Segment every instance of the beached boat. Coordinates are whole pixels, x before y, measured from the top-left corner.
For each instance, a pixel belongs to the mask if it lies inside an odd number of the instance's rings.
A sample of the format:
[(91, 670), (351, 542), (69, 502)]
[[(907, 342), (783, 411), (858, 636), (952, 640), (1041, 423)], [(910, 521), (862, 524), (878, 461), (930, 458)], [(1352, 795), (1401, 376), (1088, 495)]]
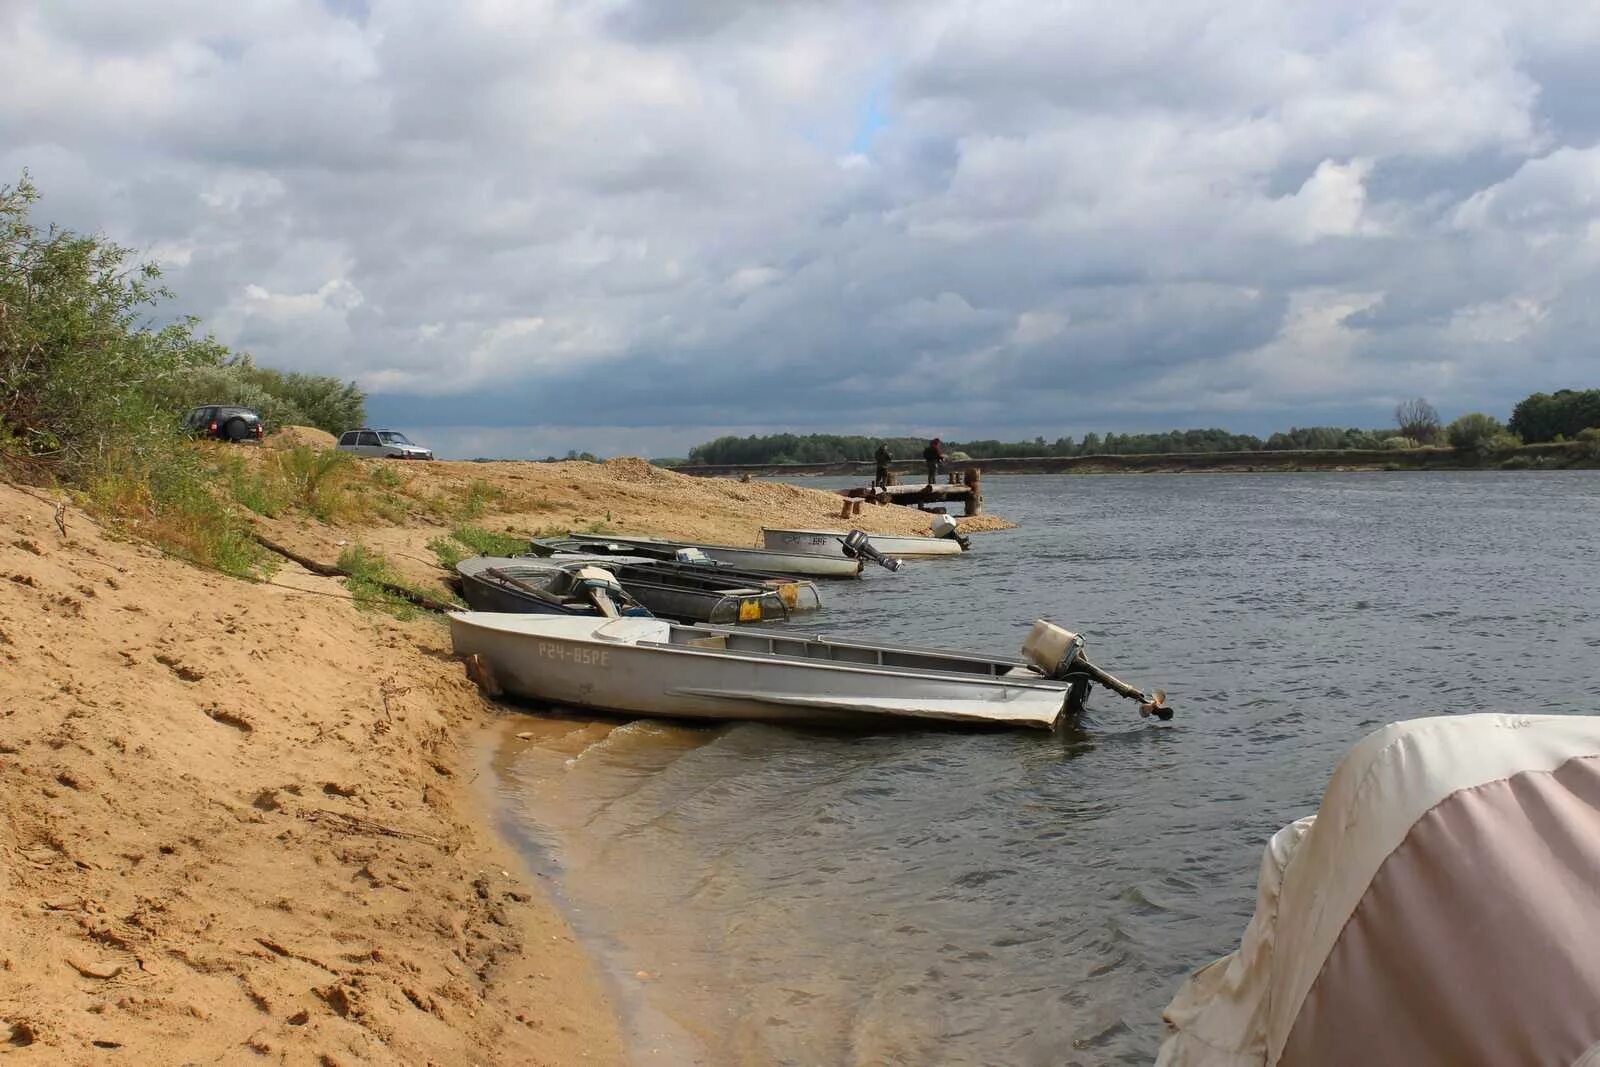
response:
[(1081, 638), (1040, 621), (1023, 648), (1031, 660), (990, 658), (964, 653), (905, 648), (774, 632), (674, 625), (663, 620), (621, 618), (604, 620), (462, 612), (450, 614), (453, 649), (504, 692), (536, 701), (644, 717), (871, 725), (892, 718), (1049, 729), (1082, 707), (1092, 682), (1141, 699), (1141, 713), (1171, 717), (1160, 691), (1150, 697), (1100, 671), (1083, 659)]
[(477, 557), (460, 561), (455, 568), (462, 581), (462, 595), (476, 611), (536, 613), (545, 615), (580, 616), (650, 615), (650, 611), (628, 594), (613, 572), (589, 559), (561, 559)]
[(837, 556), (823, 556), (803, 553), (779, 552), (756, 548), (670, 541), (662, 539), (605, 535), (601, 536), (535, 540), (530, 543), (530, 550), (537, 555), (549, 555), (559, 552), (593, 555), (635, 555), (680, 562), (690, 559), (697, 553), (713, 563), (761, 573), (812, 578), (850, 578), (860, 576), (862, 559), (846, 557), (841, 550)]
[(820, 597), (813, 582), (723, 568), (672, 563), (633, 556), (602, 557), (556, 555), (549, 557), (482, 557), (463, 561), (456, 566), (463, 579), (463, 595), (474, 610), (549, 613), (516, 585), (525, 574), (537, 575), (553, 565), (567, 567), (575, 564), (599, 567), (614, 575), (627, 595), (659, 617), (691, 622), (706, 622), (725, 625), (780, 620), (819, 609)]
[[(836, 555), (841, 553), (849, 531), (762, 528), (763, 547), (770, 550), (821, 555)], [(867, 533), (870, 545), (884, 556), (902, 558), (934, 557), (961, 554), (963, 546), (953, 538)]]

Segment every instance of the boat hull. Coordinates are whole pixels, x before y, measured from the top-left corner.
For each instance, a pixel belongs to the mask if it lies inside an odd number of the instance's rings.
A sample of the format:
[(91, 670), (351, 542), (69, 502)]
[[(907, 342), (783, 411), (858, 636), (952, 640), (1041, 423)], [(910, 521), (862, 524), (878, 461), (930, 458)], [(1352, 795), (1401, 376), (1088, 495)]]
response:
[(547, 557), (477, 557), (459, 564), (463, 595), (471, 609), (482, 611), (597, 616), (591, 604), (556, 605), (493, 577), (494, 573), (519, 578), (529, 571), (536, 575), (548, 564), (592, 564), (613, 573), (627, 595), (655, 616), (680, 621), (726, 625), (787, 620), (790, 616), (816, 611), (821, 600), (813, 583), (715, 567), (684, 565), (630, 557), (559, 555)]
[(714, 560), (732, 567), (806, 577), (843, 579), (859, 577), (862, 570), (862, 560), (845, 557), (841, 551), (836, 558), (811, 554), (710, 545), (697, 545), (707, 556)]
[[(891, 668), (869, 662), (876, 646), (827, 646), (850, 659), (813, 661), (807, 651), (777, 656), (738, 651), (740, 631), (701, 627), (674, 627), (661, 620), (616, 619), (597, 624), (589, 620), (463, 613), (450, 615), (453, 647), (458, 655), (476, 655), (487, 661), (499, 686), (510, 694), (543, 703), (587, 708), (631, 716), (727, 721), (733, 720), (871, 726), (897, 719), (988, 726), (1026, 726), (1050, 730), (1060, 720), (1067, 687), (1038, 676), (1013, 678), (997, 670), (987, 675)], [(759, 632), (773, 646), (818, 647), (820, 642)], [(675, 640), (707, 641), (712, 647), (668, 643), (669, 631)]]
[(795, 552), (776, 552), (769, 549), (670, 541), (650, 538), (599, 535), (594, 538), (570, 539), (554, 542), (533, 542), (534, 551), (547, 551), (558, 545), (561, 551), (604, 554), (608, 548), (625, 552), (634, 550), (666, 559), (676, 550), (682, 548), (698, 549), (714, 563), (747, 571), (808, 578), (854, 578), (860, 575), (863, 565), (861, 560), (848, 558), (841, 551), (832, 556)]
[[(764, 529), (762, 533), (764, 547), (769, 550), (827, 556), (842, 554), (842, 540), (848, 531)], [(884, 535), (868, 533), (868, 538), (872, 547), (885, 556), (901, 558), (924, 558), (961, 555), (963, 548), (954, 539), (903, 535)]]
[(462, 597), (474, 611), (506, 613), (525, 613), (564, 616), (598, 616), (598, 612), (591, 606), (571, 607), (549, 603), (476, 576), (463, 574), (461, 578)]

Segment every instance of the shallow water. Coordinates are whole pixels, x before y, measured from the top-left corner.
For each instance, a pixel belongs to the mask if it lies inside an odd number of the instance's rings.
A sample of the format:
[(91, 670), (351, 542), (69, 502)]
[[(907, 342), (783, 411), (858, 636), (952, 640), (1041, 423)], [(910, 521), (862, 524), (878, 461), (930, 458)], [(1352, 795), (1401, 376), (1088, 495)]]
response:
[(975, 538), (973, 553), (824, 587), (826, 611), (799, 624), (804, 630), (1012, 653), (1036, 616), (1083, 631), (1092, 658), (1141, 686), (1165, 685), (1178, 716), (1170, 726), (1141, 725), (1132, 705), (1098, 691), (1082, 728), (1062, 734), (899, 732), (846, 736), (754, 725), (701, 729), (649, 723), (540, 722), (535, 742), (510, 741), (497, 762), (504, 810), (536, 862), (551, 871), (580, 929), (613, 975), (641, 1062), (791, 1064), (1148, 1064), (1161, 1040), (1160, 1011), (1186, 972), (1233, 948), (1251, 909), (1260, 848), (1278, 826), (1314, 809), (1329, 770), (1352, 741), (1384, 722), (1434, 713), (1594, 711), (1600, 695), (1600, 624), (1589, 607), (1600, 573), (1591, 538), (1600, 514), (1600, 477), (1592, 473), (1451, 473), (988, 478), (986, 505), (1021, 528)]

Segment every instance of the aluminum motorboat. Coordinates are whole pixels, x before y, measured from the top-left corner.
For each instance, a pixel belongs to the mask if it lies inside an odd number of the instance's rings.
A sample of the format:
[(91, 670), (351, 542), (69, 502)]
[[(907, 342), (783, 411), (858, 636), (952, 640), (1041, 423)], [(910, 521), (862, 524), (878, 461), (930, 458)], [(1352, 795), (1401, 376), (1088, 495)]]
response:
[(626, 615), (650, 616), (649, 610), (629, 594), (612, 571), (587, 559), (557, 559), (477, 557), (461, 560), (455, 568), (461, 579), (463, 597), (473, 609), (486, 612), (515, 612), (559, 616), (613, 617)]
[(537, 555), (550, 555), (561, 552), (589, 555), (635, 555), (680, 562), (700, 556), (710, 563), (769, 574), (817, 578), (850, 578), (860, 576), (863, 564), (862, 559), (845, 556), (842, 551), (832, 556), (792, 552), (778, 552), (759, 548), (672, 541), (664, 539), (603, 535), (550, 539), (535, 539), (530, 544), (530, 551)]
[(897, 647), (772, 631), (678, 625), (658, 619), (617, 618), (604, 620), (459, 611), (449, 616), (455, 653), (467, 659), (476, 678), (492, 677), (496, 689), (538, 702), (644, 717), (870, 725), (896, 719), (1049, 729), (1081, 710), (1093, 683), (1140, 701), (1141, 714), (1170, 718), (1162, 692), (1148, 695), (1096, 668), (1083, 657), (1081, 637), (1040, 620), (1024, 645), (1025, 659), (990, 658), (969, 653)]
[[(851, 531), (762, 528), (763, 547), (770, 550), (825, 555), (836, 555), (842, 552)], [(902, 558), (936, 557), (962, 554), (963, 546), (954, 538), (866, 533), (871, 546), (884, 556)]]
[(560, 554), (549, 557), (482, 557), (460, 561), (456, 569), (463, 579), (463, 596), (474, 610), (550, 613), (517, 585), (526, 576), (540, 574), (549, 567), (579, 565), (599, 568), (613, 575), (625, 593), (655, 616), (689, 622), (705, 622), (725, 625), (782, 620), (820, 608), (820, 597), (814, 584), (804, 580), (739, 571), (731, 568), (695, 566), (632, 556), (571, 556)]

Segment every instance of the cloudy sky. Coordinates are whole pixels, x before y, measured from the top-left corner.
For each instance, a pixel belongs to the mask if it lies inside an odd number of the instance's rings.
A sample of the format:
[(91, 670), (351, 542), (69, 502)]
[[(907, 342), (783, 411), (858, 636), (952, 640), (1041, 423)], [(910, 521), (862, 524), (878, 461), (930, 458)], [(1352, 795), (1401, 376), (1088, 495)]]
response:
[(1386, 424), (1397, 399), (1424, 394), (1448, 417), (1475, 408), (1501, 415), (1530, 390), (1600, 384), (1600, 5), (1540, 0), (1430, 3), (1142, 0), (840, 2), (780, 0), (404, 0), (0, 0), (0, 183), (29, 170), (45, 196), (41, 216), (111, 236), (162, 262), (184, 309), (263, 364), (354, 377), (371, 393), (370, 414), (454, 455), (540, 456), (569, 449), (671, 455), (718, 433), (807, 430), (1017, 437), (1212, 425), (1259, 432), (1294, 424)]

